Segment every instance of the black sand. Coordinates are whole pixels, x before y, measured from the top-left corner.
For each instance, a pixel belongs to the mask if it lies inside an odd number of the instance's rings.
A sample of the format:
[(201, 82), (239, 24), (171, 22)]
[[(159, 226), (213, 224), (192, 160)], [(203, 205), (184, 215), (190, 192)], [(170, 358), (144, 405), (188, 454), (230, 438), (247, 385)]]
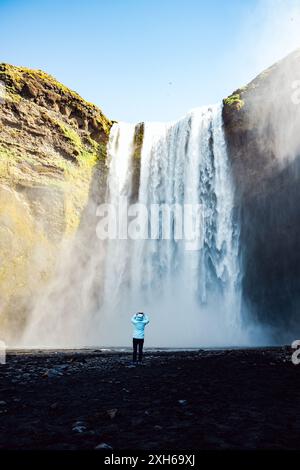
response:
[(9, 352), (6, 365), (0, 365), (0, 449), (94, 449), (97, 445), (105, 443), (115, 449), (144, 449), (148, 450), (171, 449), (300, 449), (300, 366), (293, 365), (291, 361), (292, 350), (288, 347), (243, 350), (183, 351), (146, 352), (144, 366), (130, 368), (131, 356), (128, 352), (105, 352), (95, 350), (56, 352)]

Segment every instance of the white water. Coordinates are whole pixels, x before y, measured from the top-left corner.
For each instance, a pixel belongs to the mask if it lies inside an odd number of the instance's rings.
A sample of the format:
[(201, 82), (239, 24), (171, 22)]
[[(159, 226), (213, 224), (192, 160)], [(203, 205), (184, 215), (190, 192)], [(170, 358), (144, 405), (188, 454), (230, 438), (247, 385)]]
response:
[[(197, 250), (187, 251), (185, 240), (175, 240), (174, 233), (170, 240), (115, 240), (108, 242), (104, 280), (104, 295), (102, 307), (97, 318), (94, 341), (109, 345), (125, 345), (130, 334), (129, 314), (138, 310), (145, 310), (152, 318), (147, 333), (147, 344), (153, 346), (180, 347), (230, 345), (240, 345), (244, 343), (240, 316), (241, 300), (239, 277), (238, 242), (238, 224), (233, 215), (233, 189), (222, 126), (221, 106), (194, 109), (185, 117), (176, 123), (145, 123), (141, 160), (140, 181), (138, 202), (149, 206), (153, 204), (201, 204), (202, 229), (203, 233)], [(132, 173), (131, 168), (135, 125), (120, 123), (113, 126), (110, 137), (109, 154), (108, 202), (116, 203), (122, 195), (130, 198)]]
[[(153, 204), (201, 204), (201, 236), (197, 242), (197, 250), (187, 250), (186, 240), (176, 240), (173, 227), (171, 239), (121, 239), (99, 242), (92, 228), (88, 239), (82, 233), (67, 257), (62, 253), (58, 273), (48, 290), (36, 304), (20, 345), (30, 347), (126, 346), (130, 344), (131, 330), (130, 317), (136, 310), (143, 310), (149, 314), (150, 320), (146, 336), (146, 345), (156, 347), (189, 347), (240, 346), (251, 343), (242, 325), (239, 256), (239, 226), (234, 213), (234, 191), (223, 132), (221, 106), (197, 108), (177, 122), (169, 123), (145, 123), (140, 165), (140, 178), (137, 201), (149, 207)], [(106, 201), (117, 206), (123, 197), (132, 198), (132, 185), (135, 125), (119, 123), (112, 127), (108, 148), (108, 160), (109, 170), (106, 195)]]

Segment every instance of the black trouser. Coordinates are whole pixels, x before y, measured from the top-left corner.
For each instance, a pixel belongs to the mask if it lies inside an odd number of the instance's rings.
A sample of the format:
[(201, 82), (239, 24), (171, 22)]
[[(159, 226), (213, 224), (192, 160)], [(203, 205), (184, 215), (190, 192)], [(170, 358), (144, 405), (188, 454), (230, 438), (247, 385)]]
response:
[(143, 349), (144, 339), (141, 339), (133, 338), (133, 361), (136, 362), (137, 358), (137, 349), (139, 349), (139, 356), (138, 360), (141, 361), (142, 361), (143, 353)]

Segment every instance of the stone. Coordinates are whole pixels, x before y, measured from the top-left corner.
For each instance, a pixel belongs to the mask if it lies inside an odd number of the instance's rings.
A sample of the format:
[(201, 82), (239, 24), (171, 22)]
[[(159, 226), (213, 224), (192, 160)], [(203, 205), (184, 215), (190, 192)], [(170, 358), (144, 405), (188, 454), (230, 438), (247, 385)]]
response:
[(73, 425), (72, 427), (72, 431), (76, 433), (83, 433), (88, 430), (87, 429), (86, 423), (82, 421), (76, 421)]
[(179, 399), (181, 400), (178, 400), (178, 403), (183, 406), (187, 405), (187, 400), (183, 399)]
[(118, 412), (118, 409), (116, 408), (112, 408), (114, 409), (110, 409), (106, 411), (106, 412), (111, 419), (114, 419), (116, 416)]
[(112, 450), (113, 448), (113, 447), (106, 443), (103, 442), (99, 444), (95, 447), (93, 448), (96, 450)]
[(36, 98), (38, 94), (39, 91), (37, 87), (31, 82), (27, 82), (23, 87), (21, 93), (22, 96), (26, 98)]
[(154, 428), (155, 430), (159, 431), (163, 429), (163, 427), (159, 425), (155, 425)]
[(84, 426), (74, 426), (72, 429), (73, 432), (79, 433), (83, 433), (88, 429)]
[(47, 371), (46, 371), (44, 375), (46, 377), (50, 378), (54, 378), (63, 376), (63, 373), (60, 371), (55, 369), (51, 369)]

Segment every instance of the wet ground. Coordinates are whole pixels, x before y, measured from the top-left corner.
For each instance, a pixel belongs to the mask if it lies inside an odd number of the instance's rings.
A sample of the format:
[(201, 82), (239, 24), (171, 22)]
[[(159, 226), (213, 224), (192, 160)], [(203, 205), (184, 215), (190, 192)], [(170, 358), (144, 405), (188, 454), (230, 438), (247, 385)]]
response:
[(291, 361), (292, 350), (288, 347), (241, 350), (187, 351), (146, 351), (144, 365), (131, 368), (131, 357), (128, 352), (92, 350), (55, 352), (38, 351), (32, 352), (9, 352), (6, 365), (0, 365), (0, 449), (91, 449), (108, 446), (114, 449), (144, 449), (148, 450), (171, 449), (300, 449), (300, 366), (293, 365)]

